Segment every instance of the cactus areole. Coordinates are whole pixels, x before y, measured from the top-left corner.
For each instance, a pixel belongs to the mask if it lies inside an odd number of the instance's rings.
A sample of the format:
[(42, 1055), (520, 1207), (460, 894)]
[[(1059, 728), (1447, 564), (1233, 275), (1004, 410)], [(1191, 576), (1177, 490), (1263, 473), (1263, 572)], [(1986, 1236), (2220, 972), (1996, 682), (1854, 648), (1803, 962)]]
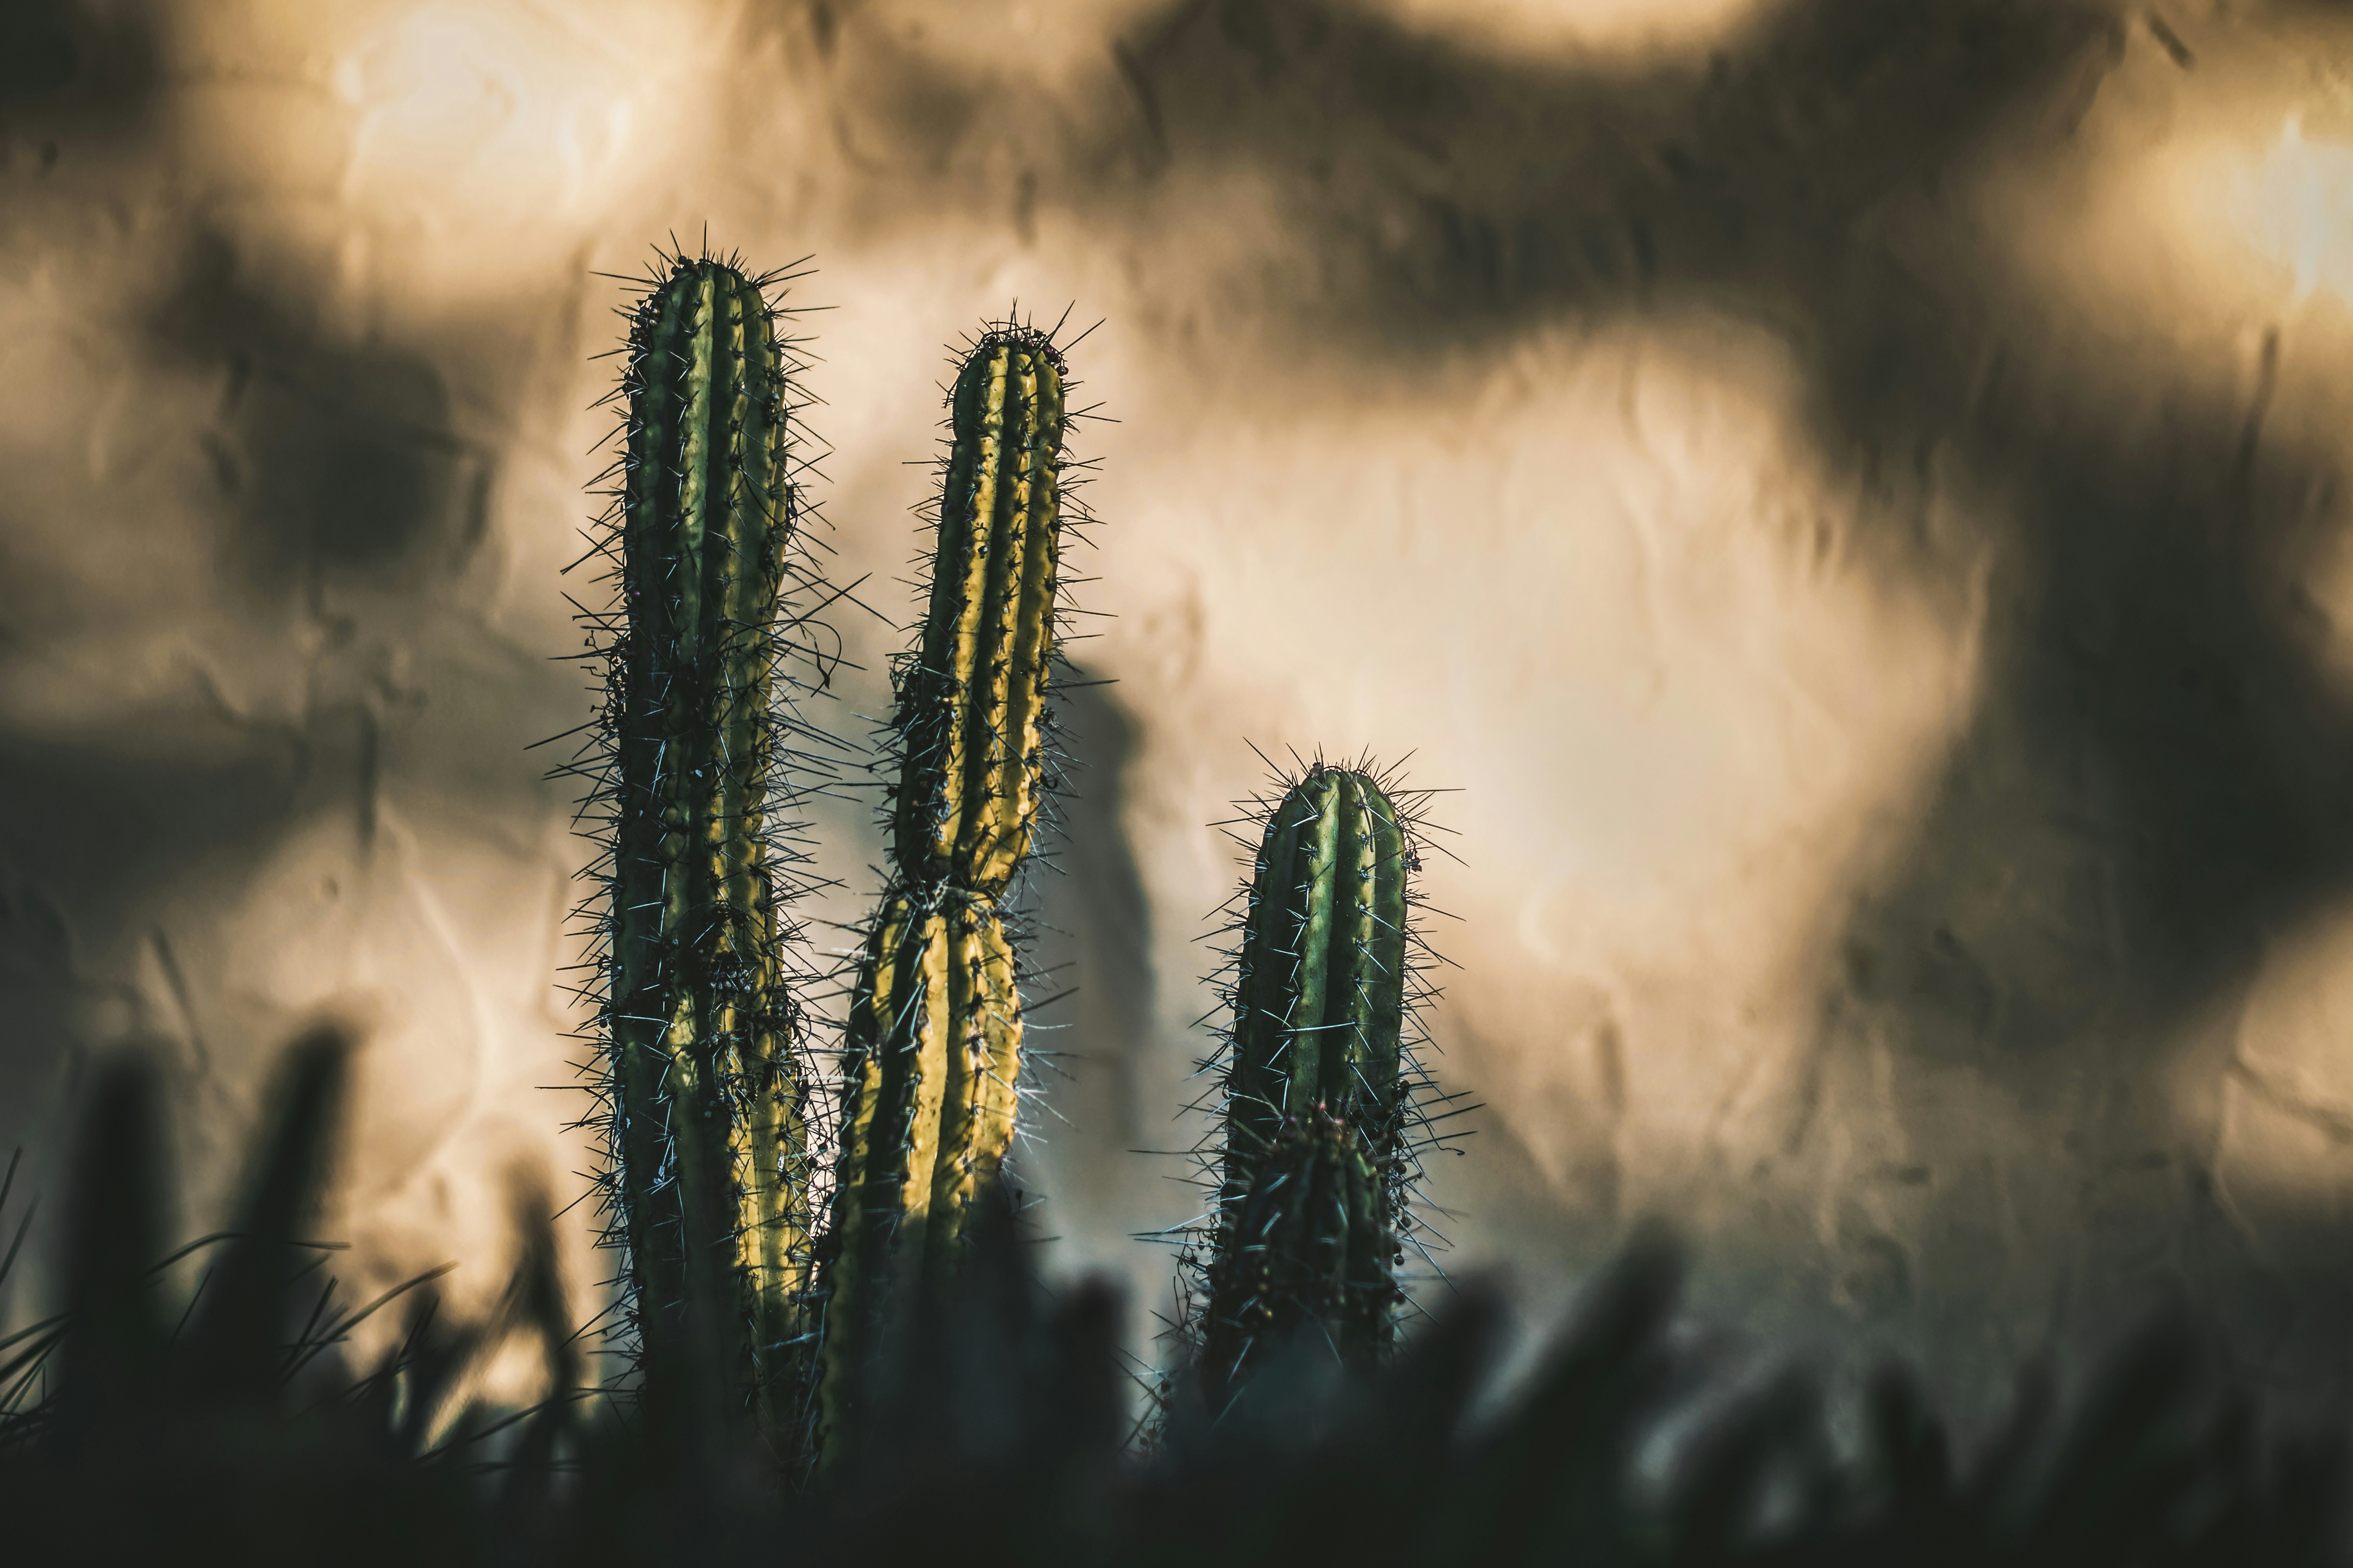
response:
[(895, 848), (901, 873), (911, 881), (944, 880), (992, 898), (1003, 895), (1031, 842), (1041, 783), (1043, 709), (1054, 646), (1062, 446), (1066, 426), (1061, 361), (1042, 331), (1001, 327), (986, 333), (964, 363), (952, 395), (952, 445), (946, 463), (928, 610), (915, 658), (904, 670), (895, 723), (904, 763), (894, 816)]
[(621, 539), (625, 630), (617, 664), (617, 795), (608, 1018), (619, 1187), (640, 1369), (649, 1397), (710, 1379), (767, 1402), (782, 1384), (807, 1255), (803, 1088), (789, 1072), (796, 1020), (780, 970), (777, 909), (763, 832), (776, 742), (770, 710), (773, 629), (797, 498), (787, 478), (785, 367), (771, 310), (757, 285), (718, 261), (681, 259), (637, 310), (631, 336)]

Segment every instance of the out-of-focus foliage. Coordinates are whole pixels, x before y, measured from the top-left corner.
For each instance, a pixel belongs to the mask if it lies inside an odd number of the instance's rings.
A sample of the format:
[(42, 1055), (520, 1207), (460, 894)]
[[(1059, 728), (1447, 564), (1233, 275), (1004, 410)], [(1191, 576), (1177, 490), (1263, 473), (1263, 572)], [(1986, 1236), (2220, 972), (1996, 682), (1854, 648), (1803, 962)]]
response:
[[(355, 1313), (337, 1308), (305, 1225), (319, 1198), (343, 1100), (344, 1046), (320, 1035), (290, 1053), (274, 1120), (253, 1152), (241, 1209), (189, 1303), (160, 1290), (155, 1082), (135, 1061), (110, 1069), (90, 1100), (67, 1222), (62, 1310), (7, 1345), (10, 1400), (0, 1433), (0, 1499), (13, 1563), (149, 1563), (195, 1551), (243, 1562), (610, 1563), (910, 1562), (949, 1553), (963, 1563), (1345, 1562), (1523, 1563), (2299, 1564), (2344, 1561), (2345, 1428), (2274, 1431), (2253, 1395), (2220, 1376), (2189, 1321), (2163, 1317), (2124, 1343), (2070, 1401), (2047, 1365), (2023, 1369), (2008, 1421), (1979, 1443), (1957, 1443), (1910, 1373), (1891, 1365), (1869, 1384), (1859, 1453), (1844, 1457), (1826, 1435), (1821, 1387), (1796, 1371), (1735, 1393), (1683, 1430), (1660, 1485), (1635, 1462), (1708, 1381), (1674, 1326), (1682, 1263), (1672, 1241), (1648, 1233), (1592, 1286), (1577, 1316), (1505, 1409), (1478, 1414), (1503, 1320), (1494, 1298), (1467, 1289), (1371, 1387), (1330, 1382), (1305, 1362), (1261, 1374), (1258, 1389), (1290, 1388), (1290, 1405), (1240, 1431), (1179, 1418), (1149, 1455), (1132, 1454), (1115, 1297), (1092, 1286), (1050, 1300), (1029, 1275), (1008, 1232), (983, 1235), (953, 1300), (929, 1299), (890, 1385), (878, 1390), (876, 1443), (821, 1493), (784, 1496), (750, 1455), (689, 1454), (654, 1439), (628, 1405), (584, 1395), (538, 1201), (522, 1203), (521, 1261), (503, 1308), (488, 1321), (455, 1325), (435, 1311), (429, 1279), (379, 1308), (406, 1312), (410, 1329), (380, 1364), (352, 1367), (338, 1347)], [(519, 1334), (542, 1348), (553, 1394), (530, 1410), (492, 1412), (463, 1396), (469, 1371)]]

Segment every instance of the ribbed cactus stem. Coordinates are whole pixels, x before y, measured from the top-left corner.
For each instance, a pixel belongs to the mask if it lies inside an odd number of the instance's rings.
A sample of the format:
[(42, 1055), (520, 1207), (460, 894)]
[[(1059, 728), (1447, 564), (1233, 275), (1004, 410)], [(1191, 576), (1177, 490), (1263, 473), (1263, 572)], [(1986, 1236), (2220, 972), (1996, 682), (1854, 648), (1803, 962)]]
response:
[(805, 1283), (807, 1142), (792, 1047), (797, 1016), (784, 986), (775, 894), (763, 833), (776, 748), (770, 707), (775, 621), (795, 504), (787, 472), (784, 366), (770, 309), (757, 286), (731, 267), (685, 259), (641, 303), (633, 324), (621, 552), (626, 629), (619, 656), (610, 1008), (619, 1188), (642, 1374), (649, 1397), (665, 1398), (708, 1381), (750, 1392), (774, 1424)]
[(952, 1281), (978, 1205), (1000, 1198), (998, 1173), (1013, 1133), (1022, 1030), (1013, 955), (1000, 918), (989, 900), (938, 884), (890, 897), (871, 932), (852, 994), (847, 1037), (847, 1089), (839, 1160), (825, 1357), (825, 1417), (829, 1430), (840, 1431), (885, 1305), (912, 1289), (938, 1289)]
[(903, 761), (894, 826), (899, 870), (910, 880), (944, 880), (994, 898), (1004, 893), (1032, 837), (1040, 789), (1043, 708), (1053, 648), (1061, 448), (1066, 424), (1060, 359), (1041, 332), (1004, 329), (986, 335), (963, 365), (952, 395), (953, 442), (944, 486), (928, 614), (916, 658), (904, 674), (897, 718)]
[(1228, 1106), (1227, 1196), (1239, 1200), (1286, 1118), (1303, 1120), (1319, 1110), (1356, 1126), (1377, 1159), (1391, 1152), (1399, 1131), (1399, 1063), (1407, 963), (1407, 878), (1410, 850), (1394, 806), (1374, 780), (1356, 771), (1318, 767), (1288, 791), (1268, 820), (1247, 906), (1235, 994)]
[(1383, 1180), (1353, 1128), (1319, 1111), (1285, 1121), (1230, 1220), (1228, 1238), (1213, 1265), (1203, 1349), (1213, 1396), (1226, 1393), (1248, 1372), (1250, 1356), (1266, 1353), (1290, 1336), (1314, 1329), (1350, 1372), (1370, 1372), (1391, 1340), (1391, 1309), (1398, 1295), (1390, 1268), (1395, 1249)]
[(1198, 1342), (1207, 1394), (1220, 1406), (1247, 1372), (1261, 1339), (1287, 1340), (1312, 1323), (1351, 1370), (1367, 1368), (1390, 1342), (1397, 1241), (1394, 1194), (1406, 1110), (1401, 1073), (1409, 948), (1408, 877), (1417, 861), (1404, 822), (1377, 781), (1361, 772), (1316, 764), (1287, 790), (1267, 818), (1242, 918), (1225, 1083), (1225, 1125), (1218, 1212), (1204, 1277), (1208, 1291)]
[(941, 495), (926, 616), (916, 647), (900, 668), (892, 729), (902, 764), (891, 824), (896, 876), (869, 934), (849, 1017), (842, 1134), (826, 1276), (821, 1415), (825, 1465), (836, 1464), (852, 1439), (868, 1367), (898, 1305), (949, 1285), (982, 1206), (1003, 1200), (1000, 1169), (1014, 1132), (1022, 1030), (1014, 954), (998, 909), (1031, 846), (1042, 792), (1047, 689), (1054, 656), (1065, 427), (1062, 363), (1047, 333), (1007, 323), (987, 331), (962, 363), (951, 396), (951, 441)]

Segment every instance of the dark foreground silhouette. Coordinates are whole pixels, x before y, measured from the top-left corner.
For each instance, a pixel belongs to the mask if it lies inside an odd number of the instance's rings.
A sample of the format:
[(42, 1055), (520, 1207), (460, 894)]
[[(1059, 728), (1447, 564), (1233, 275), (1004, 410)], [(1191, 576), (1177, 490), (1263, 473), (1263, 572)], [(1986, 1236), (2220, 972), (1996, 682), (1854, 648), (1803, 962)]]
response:
[[(1860, 1452), (1845, 1458), (1827, 1438), (1820, 1389), (1797, 1372), (1740, 1393), (1678, 1446), (1663, 1481), (1635, 1473), (1645, 1440), (1701, 1386), (1700, 1368), (1668, 1333), (1682, 1274), (1676, 1247), (1654, 1232), (1629, 1247), (1506, 1409), (1474, 1415), (1503, 1322), (1492, 1294), (1464, 1291), (1371, 1388), (1326, 1376), (1315, 1345), (1275, 1361), (1224, 1411), (1172, 1401), (1136, 1452), (1114, 1296), (1093, 1286), (1052, 1300), (1027, 1277), (1008, 1237), (984, 1239), (957, 1300), (926, 1302), (905, 1335), (857, 1458), (827, 1488), (780, 1489), (764, 1458), (724, 1430), (666, 1429), (626, 1399), (583, 1388), (581, 1341), (565, 1316), (543, 1202), (521, 1199), (522, 1259), (501, 1310), (468, 1325), (437, 1312), (429, 1278), (381, 1307), (408, 1325), (380, 1365), (350, 1366), (341, 1342), (358, 1313), (337, 1308), (304, 1226), (319, 1195), (343, 1089), (344, 1045), (322, 1034), (293, 1047), (231, 1232), (203, 1244), (210, 1262), (191, 1300), (166, 1300), (155, 1083), (136, 1062), (110, 1068), (92, 1093), (67, 1208), (58, 1313), (0, 1346), (0, 1550), (13, 1563), (153, 1562), (192, 1553), (244, 1563), (860, 1563), (1250, 1564), (1263, 1563), (2251, 1564), (2343, 1563), (2348, 1422), (2291, 1433), (2216, 1374), (2194, 1323), (2161, 1317), (2127, 1342), (2068, 1400), (2045, 1365), (2023, 1369), (2007, 1422), (1960, 1453), (1913, 1375), (1889, 1365), (1866, 1388)], [(453, 1397), (480, 1358), (517, 1332), (536, 1340), (557, 1395), (527, 1411), (493, 1412)]]

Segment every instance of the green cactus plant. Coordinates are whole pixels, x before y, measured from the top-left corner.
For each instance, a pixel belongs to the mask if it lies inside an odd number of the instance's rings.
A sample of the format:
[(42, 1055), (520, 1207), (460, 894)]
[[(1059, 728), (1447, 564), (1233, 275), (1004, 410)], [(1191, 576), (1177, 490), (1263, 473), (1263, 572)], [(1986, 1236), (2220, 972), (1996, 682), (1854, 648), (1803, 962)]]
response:
[(1394, 779), (1316, 760), (1248, 820), (1261, 829), (1240, 913), (1225, 1038), (1205, 1068), (1219, 1068), (1219, 1126), (1198, 1155), (1217, 1192), (1207, 1225), (1182, 1233), (1193, 1305), (1185, 1344), (1213, 1409), (1226, 1406), (1247, 1376), (1255, 1347), (1319, 1323), (1345, 1367), (1366, 1372), (1388, 1352), (1401, 1292), (1394, 1271), (1406, 1246), (1423, 1246), (1407, 1203), (1431, 1137), (1437, 1096), (1416, 1058), (1415, 1007), (1426, 998), (1426, 952), (1415, 932), (1412, 875), (1420, 868), (1424, 791), (1400, 797)]
[(635, 304), (620, 393), (628, 409), (607, 531), (590, 553), (611, 566), (618, 605), (607, 614), (582, 611), (607, 679), (603, 710), (571, 772), (590, 781), (608, 856), (589, 870), (600, 891), (584, 909), (603, 945), (590, 960), (603, 1084), (598, 1113), (607, 1142), (607, 1241), (624, 1249), (625, 1320), (643, 1396), (662, 1418), (699, 1431), (750, 1410), (773, 1443), (786, 1445), (804, 1424), (810, 1221), (807, 1075), (802, 1018), (790, 987), (797, 932), (784, 907), (797, 888), (786, 752), (821, 764), (786, 699), (804, 678), (779, 670), (808, 644), (782, 609), (815, 582), (799, 555), (804, 509), (792, 450), (794, 359), (768, 296), (780, 276), (749, 277), (733, 262), (676, 255)]
[(1010, 322), (990, 324), (965, 357), (949, 397), (950, 436), (936, 519), (927, 613), (914, 647), (898, 666), (891, 736), (900, 768), (888, 825), (895, 870), (853, 981), (845, 1047), (839, 1148), (821, 1291), (825, 1308), (819, 1414), (828, 1465), (850, 1441), (868, 1371), (896, 1300), (943, 1289), (954, 1279), (982, 1207), (1009, 1202), (1000, 1172), (1014, 1134), (1023, 1029), (1016, 954), (1003, 907), (1035, 839), (1042, 799), (1054, 786), (1047, 769), (1050, 682), (1058, 655), (1058, 571), (1066, 517), (1062, 479), (1068, 427), (1062, 357), (1049, 332)]
[(846, 1025), (850, 1073), (835, 1177), (838, 1194), (831, 1233), (823, 1419), (831, 1433), (847, 1431), (860, 1371), (872, 1352), (881, 1310), (907, 1276), (917, 1285), (952, 1279), (980, 1203), (997, 1191), (1002, 1163), (1014, 1129), (1022, 1033), (1014, 955), (999, 914), (989, 900), (944, 883), (892, 894), (870, 934)]
[(1372, 1372), (1390, 1342), (1394, 1305), (1400, 1296), (1393, 1270), (1398, 1248), (1385, 1183), (1356, 1128), (1316, 1110), (1303, 1118), (1288, 1118), (1253, 1166), (1252, 1180), (1231, 1210), (1222, 1244), (1212, 1263), (1203, 1334), (1203, 1363), (1220, 1390), (1234, 1387), (1255, 1343), (1320, 1324), (1345, 1369), (1359, 1374)]
[(988, 331), (966, 357), (950, 396), (952, 443), (946, 464), (926, 619), (918, 649), (902, 668), (895, 725), (902, 768), (892, 826), (899, 872), (912, 881), (945, 881), (994, 899), (1004, 894), (1033, 837), (1041, 785), (1045, 700), (1054, 651), (1054, 614), (1061, 514), (1060, 473), (1066, 423), (1060, 356), (1043, 332), (1001, 326)]
[(1234, 994), (1224, 1198), (1239, 1202), (1285, 1119), (1303, 1120), (1319, 1111), (1356, 1124), (1377, 1156), (1389, 1151), (1398, 1133), (1398, 1086), (1408, 959), (1407, 873), (1415, 858), (1394, 806), (1375, 781), (1359, 772), (1317, 767), (1286, 793), (1267, 823), (1245, 914)]

